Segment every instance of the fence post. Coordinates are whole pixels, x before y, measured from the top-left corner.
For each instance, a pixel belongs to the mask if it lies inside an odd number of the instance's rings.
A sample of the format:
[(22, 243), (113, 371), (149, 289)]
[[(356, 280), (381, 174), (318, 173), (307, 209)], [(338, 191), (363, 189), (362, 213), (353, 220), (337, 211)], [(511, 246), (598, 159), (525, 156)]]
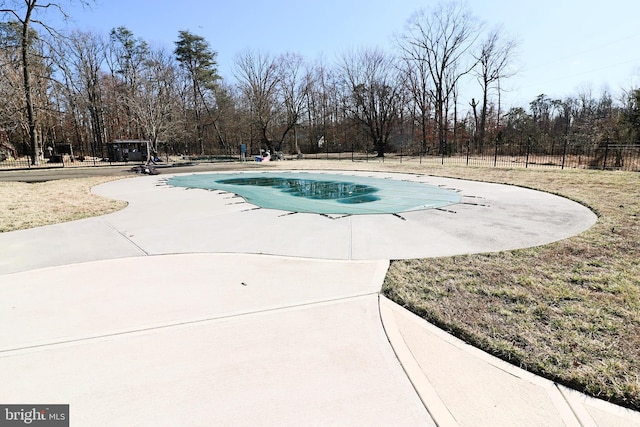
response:
[(328, 141), (325, 140), (326, 148), (326, 158), (328, 161), (329, 157), (329, 150)]
[(607, 138), (606, 142), (605, 151), (605, 155), (604, 157), (602, 170), (605, 170), (606, 168), (607, 161), (609, 149), (609, 142)]
[(466, 161), (466, 166), (470, 165), (469, 164), (470, 146), (470, 141), (468, 138), (467, 142), (467, 146)]
[(495, 141), (494, 162), (494, 167), (497, 167), (497, 163), (498, 147), (498, 138), (496, 138)]
[(525, 168), (528, 168), (529, 157), (530, 153), (531, 141), (531, 139), (530, 135), (527, 139), (527, 148), (526, 155)]
[(565, 166), (565, 161), (567, 149), (568, 139), (566, 135), (565, 134), (564, 141), (563, 151), (562, 160), (562, 165), (561, 169), (563, 170)]

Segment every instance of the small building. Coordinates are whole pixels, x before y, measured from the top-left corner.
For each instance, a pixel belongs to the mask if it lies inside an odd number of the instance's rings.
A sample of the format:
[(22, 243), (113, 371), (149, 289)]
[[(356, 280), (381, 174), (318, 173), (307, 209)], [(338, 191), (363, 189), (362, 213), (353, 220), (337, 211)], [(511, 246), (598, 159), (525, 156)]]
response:
[(70, 163), (75, 161), (72, 144), (68, 143), (55, 143), (49, 142), (43, 147), (42, 154), (49, 163)]
[(110, 162), (123, 162), (132, 161), (136, 162), (147, 161), (150, 155), (150, 142), (145, 140), (115, 140), (112, 142), (107, 144), (108, 156)]

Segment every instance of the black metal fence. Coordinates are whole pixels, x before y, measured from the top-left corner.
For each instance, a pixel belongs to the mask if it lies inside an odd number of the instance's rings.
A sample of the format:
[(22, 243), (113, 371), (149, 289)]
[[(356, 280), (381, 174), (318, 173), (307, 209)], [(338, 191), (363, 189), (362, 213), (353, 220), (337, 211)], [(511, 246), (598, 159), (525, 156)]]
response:
[(539, 146), (527, 143), (519, 144), (507, 144), (493, 143), (481, 152), (473, 149), (470, 143), (447, 144), (435, 149), (431, 147), (422, 154), (410, 149), (404, 151), (402, 146), (393, 153), (386, 154), (384, 158), (378, 158), (375, 153), (359, 153), (347, 151), (318, 153), (306, 156), (306, 158), (363, 161), (392, 161), (401, 162), (405, 161), (441, 164), (491, 167), (556, 168), (562, 169), (569, 168), (611, 170), (640, 171), (640, 144), (616, 144), (610, 143), (592, 147), (586, 147), (569, 143), (543, 149)]
[[(56, 156), (53, 158), (40, 159), (37, 165), (33, 165), (30, 158), (25, 156), (17, 159), (10, 158), (0, 161), (0, 171), (5, 170), (47, 169), (85, 167), (96, 167), (115, 166), (134, 167), (146, 163), (141, 161), (112, 161), (107, 158), (93, 158), (89, 157), (79, 158), (74, 158), (70, 156)], [(212, 155), (210, 156), (183, 156), (170, 158), (160, 158), (154, 163), (159, 164), (171, 162), (189, 163), (196, 162), (231, 162), (237, 158), (223, 155)]]
[(83, 167), (92, 166), (90, 167), (125, 165), (130, 164), (132, 166), (138, 163), (133, 162), (110, 162), (112, 161), (102, 159), (84, 158), (82, 160), (68, 156), (54, 156), (51, 158), (40, 159), (36, 165), (32, 165), (32, 161), (28, 156), (17, 158), (7, 158), (0, 162), (0, 170), (27, 169), (50, 168), (79, 167)]
[(569, 168), (613, 170), (640, 171), (640, 145), (634, 144), (607, 144), (591, 147), (585, 147), (581, 145), (563, 144), (548, 150), (543, 150), (531, 144), (497, 144), (492, 147), (493, 153), (487, 150), (479, 154), (474, 152), (469, 147), (454, 154), (449, 154), (445, 151), (429, 157), (438, 159), (442, 164), (454, 162), (458, 164), (499, 167), (539, 167), (564, 169)]
[[(516, 144), (511, 143), (507, 144), (493, 143), (489, 146), (485, 146), (481, 153), (473, 149), (470, 143), (446, 144), (436, 149), (432, 148), (421, 153), (399, 147), (392, 153), (387, 153), (383, 158), (377, 157), (375, 153), (348, 151), (329, 151), (303, 155), (304, 159), (327, 159), (351, 161), (414, 162), (448, 165), (459, 165), (493, 167), (552, 168), (573, 168), (611, 170), (640, 171), (640, 144), (617, 144), (611, 143), (588, 147), (566, 143), (551, 147), (542, 147), (530, 143)], [(42, 159), (38, 165), (32, 165), (28, 156), (17, 159), (7, 158), (0, 161), (0, 170), (23, 169), (116, 166), (135, 166), (140, 162), (114, 162), (107, 159), (86, 157), (80, 159), (69, 156), (58, 156), (54, 159)], [(239, 157), (226, 154), (159, 159), (161, 162), (187, 161), (203, 163), (208, 162), (224, 162), (239, 161)], [(295, 159), (300, 157), (295, 155), (284, 155), (284, 159)]]

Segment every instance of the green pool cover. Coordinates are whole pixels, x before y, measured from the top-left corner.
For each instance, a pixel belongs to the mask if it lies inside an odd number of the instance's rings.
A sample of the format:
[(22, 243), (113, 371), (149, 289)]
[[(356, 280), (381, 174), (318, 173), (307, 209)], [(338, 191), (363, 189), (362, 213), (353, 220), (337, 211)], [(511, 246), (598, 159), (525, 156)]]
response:
[(248, 202), (261, 207), (293, 212), (354, 215), (361, 214), (395, 213), (436, 208), (461, 202), (460, 196), (454, 191), (418, 182), (358, 176), (321, 173), (295, 172), (271, 172), (239, 173), (213, 173), (178, 176), (169, 179), (167, 184), (178, 187), (195, 188), (227, 191), (241, 196)]

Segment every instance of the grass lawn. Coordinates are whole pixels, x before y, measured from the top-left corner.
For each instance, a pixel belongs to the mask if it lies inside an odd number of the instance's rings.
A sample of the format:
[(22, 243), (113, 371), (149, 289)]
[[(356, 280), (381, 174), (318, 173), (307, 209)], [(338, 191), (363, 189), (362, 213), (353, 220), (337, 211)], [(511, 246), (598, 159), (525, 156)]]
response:
[(126, 206), (126, 202), (107, 199), (93, 195), (90, 191), (91, 187), (118, 178), (114, 177), (92, 177), (88, 178), (77, 178), (33, 183), (15, 182), (0, 182), (0, 232), (11, 231), (70, 221), (103, 214), (119, 210)]
[(319, 167), (410, 172), (523, 186), (562, 195), (590, 207), (599, 216), (596, 225), (580, 235), (549, 245), (521, 250), (484, 254), (392, 262), (383, 286), (383, 294), (431, 322), (468, 342), (518, 366), (594, 396), (640, 410), (640, 174), (631, 172), (542, 169), (501, 169), (384, 162), (355, 163), (343, 162), (319, 162)]
[[(485, 254), (392, 262), (383, 287), (385, 295), (433, 323), (472, 344), (526, 369), (595, 396), (640, 410), (640, 173), (542, 169), (505, 169), (428, 165), (414, 162), (380, 162), (316, 161), (273, 162), (268, 168), (367, 170), (407, 172), (518, 185), (559, 194), (589, 206), (600, 216), (595, 226), (580, 235), (552, 244), (534, 248)], [(120, 209), (125, 203), (106, 200), (89, 193), (90, 187), (114, 178), (98, 178), (94, 177), (37, 184), (0, 183), (0, 232), (76, 219)]]

